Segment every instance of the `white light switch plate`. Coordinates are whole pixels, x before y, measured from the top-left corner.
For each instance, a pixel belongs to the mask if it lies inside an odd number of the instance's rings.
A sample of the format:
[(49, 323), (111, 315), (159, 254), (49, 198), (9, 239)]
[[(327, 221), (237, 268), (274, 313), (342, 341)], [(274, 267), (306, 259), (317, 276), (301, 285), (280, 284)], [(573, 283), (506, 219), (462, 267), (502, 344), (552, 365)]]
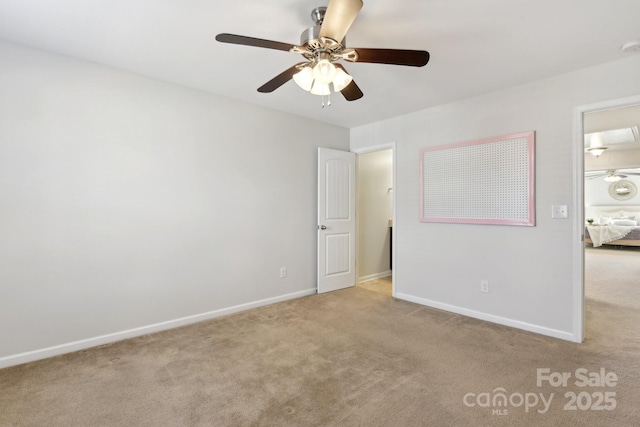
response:
[(567, 205), (553, 205), (552, 208), (552, 218), (568, 218), (568, 209)]

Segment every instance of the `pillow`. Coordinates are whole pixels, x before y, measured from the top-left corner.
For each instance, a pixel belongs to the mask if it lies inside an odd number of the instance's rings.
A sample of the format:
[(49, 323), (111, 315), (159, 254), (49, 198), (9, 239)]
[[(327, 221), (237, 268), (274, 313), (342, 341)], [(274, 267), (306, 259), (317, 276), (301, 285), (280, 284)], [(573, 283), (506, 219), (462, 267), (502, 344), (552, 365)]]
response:
[(610, 224), (611, 220), (611, 217), (601, 216), (598, 221), (598, 224), (603, 225), (605, 225)]
[(619, 216), (624, 217), (628, 217), (633, 216), (636, 221), (639, 219), (640, 219), (640, 212), (629, 211), (627, 210), (623, 210), (621, 215)]
[(611, 220), (635, 220), (635, 216), (622, 216), (620, 217), (612, 217)]
[(611, 221), (611, 225), (626, 226), (635, 226), (637, 225), (637, 221), (630, 219), (612, 219)]

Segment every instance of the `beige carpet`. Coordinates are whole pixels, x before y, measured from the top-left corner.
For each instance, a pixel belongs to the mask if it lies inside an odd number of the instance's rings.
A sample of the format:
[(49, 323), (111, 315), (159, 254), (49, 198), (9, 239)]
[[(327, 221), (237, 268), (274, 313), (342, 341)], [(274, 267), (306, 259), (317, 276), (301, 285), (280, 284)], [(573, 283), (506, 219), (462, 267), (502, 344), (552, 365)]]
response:
[(392, 295), (392, 276), (387, 276), (381, 278), (367, 281), (358, 283), (357, 287), (384, 294), (390, 296)]
[[(423, 307), (358, 287), (269, 306), (194, 325), (16, 367), (0, 370), (0, 426), (433, 426), (544, 425), (633, 426), (640, 420), (640, 301), (638, 297), (640, 253), (587, 249), (587, 341), (578, 345)], [(573, 376), (580, 367), (597, 374), (602, 368), (617, 375), (617, 385), (578, 387)], [(536, 368), (549, 368), (551, 372), (571, 372), (567, 386), (536, 385)], [(500, 387), (511, 400), (503, 407), (485, 399), (500, 392)], [(573, 410), (564, 410), (571, 398), (569, 392), (580, 397)], [(547, 399), (555, 393), (546, 412), (539, 396)], [(614, 410), (595, 410), (616, 403)], [(522, 399), (530, 401), (527, 409)]]

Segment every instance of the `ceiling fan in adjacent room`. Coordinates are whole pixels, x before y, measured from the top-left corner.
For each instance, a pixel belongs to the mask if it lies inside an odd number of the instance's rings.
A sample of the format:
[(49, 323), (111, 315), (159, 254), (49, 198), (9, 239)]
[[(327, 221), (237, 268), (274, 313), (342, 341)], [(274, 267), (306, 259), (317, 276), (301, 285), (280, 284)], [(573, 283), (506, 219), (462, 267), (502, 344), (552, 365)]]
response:
[(605, 181), (610, 182), (615, 182), (628, 177), (628, 175), (636, 175), (640, 176), (640, 169), (631, 169), (627, 170), (611, 170), (595, 171), (591, 171), (585, 172), (585, 179), (593, 179), (603, 177)]
[(323, 96), (323, 108), (325, 98), (333, 92), (341, 92), (347, 101), (353, 101), (362, 97), (363, 93), (339, 60), (354, 62), (388, 64), (421, 67), (427, 64), (430, 56), (427, 51), (414, 50), (364, 48), (346, 48), (345, 36), (363, 5), (362, 0), (330, 0), (328, 6), (315, 8), (312, 12), (312, 17), (316, 25), (304, 31), (301, 37), (300, 45), (296, 45), (233, 34), (223, 33), (217, 35), (216, 40), (220, 42), (280, 50), (301, 54), (306, 60), (294, 65), (258, 88), (259, 92), (265, 93), (272, 92), (292, 79), (303, 89), (315, 95)]

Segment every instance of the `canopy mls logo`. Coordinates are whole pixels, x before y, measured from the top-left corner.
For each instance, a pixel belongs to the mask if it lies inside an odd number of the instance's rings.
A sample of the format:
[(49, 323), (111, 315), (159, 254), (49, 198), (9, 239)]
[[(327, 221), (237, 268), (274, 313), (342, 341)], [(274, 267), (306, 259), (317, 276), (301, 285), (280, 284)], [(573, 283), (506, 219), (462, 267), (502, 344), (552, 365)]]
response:
[(553, 400), (555, 393), (550, 393), (548, 397), (541, 393), (536, 393), (532, 392), (522, 393), (515, 392), (507, 395), (507, 390), (499, 386), (491, 392), (475, 393), (466, 393), (463, 398), (463, 403), (468, 407), (492, 408), (492, 415), (509, 415), (509, 407), (517, 408), (524, 407), (527, 413), (534, 409), (539, 413), (543, 414), (547, 412)]
[[(617, 406), (616, 395), (614, 391), (602, 389), (616, 387), (618, 383), (618, 375), (601, 367), (598, 371), (590, 371), (585, 368), (579, 368), (572, 372), (558, 371), (553, 371), (549, 368), (537, 368), (536, 373), (536, 387), (543, 387), (563, 388), (574, 387), (585, 390), (576, 392), (570, 390), (563, 393), (560, 404), (565, 403), (561, 409), (571, 411), (585, 411), (589, 410), (600, 411), (613, 411)], [(466, 393), (463, 397), (463, 404), (468, 407), (476, 407), (490, 409), (493, 416), (506, 416), (515, 408), (523, 408), (526, 413), (534, 411), (541, 414), (548, 412), (557, 393), (529, 392), (522, 393), (518, 392), (508, 393), (504, 387), (497, 387), (492, 392)]]

